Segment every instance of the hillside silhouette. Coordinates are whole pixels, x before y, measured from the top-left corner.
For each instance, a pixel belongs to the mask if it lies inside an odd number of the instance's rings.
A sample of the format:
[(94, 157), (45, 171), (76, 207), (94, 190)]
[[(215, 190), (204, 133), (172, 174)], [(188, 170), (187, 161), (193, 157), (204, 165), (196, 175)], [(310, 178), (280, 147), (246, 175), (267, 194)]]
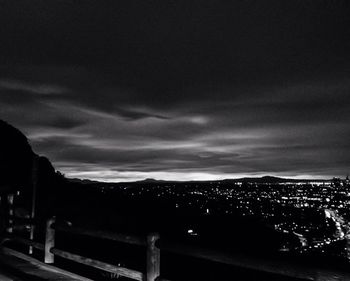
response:
[(32, 178), (33, 162), (35, 155), (32, 150), (25, 135), (17, 129), (4, 121), (0, 120), (0, 153), (1, 157), (0, 166), (0, 186), (4, 187), (22, 188), (30, 184)]
[[(0, 120), (0, 154), (1, 158), (0, 165), (0, 186), (6, 186), (23, 189), (32, 184), (33, 180), (44, 181), (56, 175), (55, 170), (50, 161), (46, 157), (40, 156), (34, 153), (25, 135), (19, 130), (13, 126), (2, 120)], [(33, 179), (33, 173), (36, 169), (38, 179)], [(34, 164), (34, 160), (36, 160), (36, 165)]]
[(32, 149), (26, 136), (19, 130), (5, 121), (0, 120), (0, 193), (6, 193), (20, 191), (20, 196), (16, 198), (18, 204), (26, 209), (30, 209), (33, 187), (35, 183), (37, 190), (37, 200), (40, 204), (38, 206), (42, 211), (50, 206), (55, 187), (59, 184), (60, 178), (62, 178), (61, 174), (56, 172), (52, 164), (46, 157), (37, 155)]

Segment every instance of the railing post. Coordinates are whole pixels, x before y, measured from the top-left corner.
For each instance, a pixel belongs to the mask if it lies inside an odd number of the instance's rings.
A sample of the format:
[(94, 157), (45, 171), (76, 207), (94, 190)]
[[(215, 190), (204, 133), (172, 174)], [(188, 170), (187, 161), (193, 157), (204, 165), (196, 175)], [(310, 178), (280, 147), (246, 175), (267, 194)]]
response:
[[(35, 217), (36, 201), (37, 186), (38, 178), (38, 157), (36, 156), (34, 156), (32, 167), (32, 197), (31, 216), (30, 214), (32, 221), (33, 221)], [(35, 225), (32, 223), (30, 227), (30, 240), (34, 240), (34, 237)], [(33, 248), (31, 245), (29, 248), (29, 254), (33, 254)]]
[(14, 194), (9, 194), (7, 195), (8, 211), (8, 215), (9, 215), (7, 231), (9, 233), (13, 233), (13, 226), (14, 222), (13, 218), (14, 214), (14, 205), (13, 207), (14, 201)]
[(55, 229), (51, 227), (55, 222), (55, 217), (50, 218), (52, 219), (47, 220), (46, 227), (45, 246), (45, 251), (44, 262), (47, 263), (54, 263), (54, 254), (52, 254), (50, 250), (55, 246)]
[(157, 233), (152, 233), (147, 236), (147, 268), (146, 281), (155, 281), (158, 276), (159, 278), (160, 272), (160, 250), (156, 247), (155, 243), (159, 238), (159, 234)]

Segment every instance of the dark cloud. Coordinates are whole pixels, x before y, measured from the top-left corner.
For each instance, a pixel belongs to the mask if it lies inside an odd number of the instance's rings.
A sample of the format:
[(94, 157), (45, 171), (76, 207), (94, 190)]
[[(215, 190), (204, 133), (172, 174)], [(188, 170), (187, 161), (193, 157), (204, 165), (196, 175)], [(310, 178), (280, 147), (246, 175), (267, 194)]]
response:
[(1, 1), (0, 18), (0, 116), (25, 132), (37, 152), (47, 155), (58, 168), (69, 175), (108, 180), (140, 179), (146, 177), (177, 179), (214, 178), (245, 175), (270, 174), (289, 176), (329, 177), (348, 173), (350, 158), (348, 153), (350, 89), (350, 27), (349, 19), (350, 5), (348, 1), (256, 1), (252, 0), (224, 2), (188, 1), (106, 1), (102, 4), (96, 1), (50, 1), (34, 0), (30, 2)]

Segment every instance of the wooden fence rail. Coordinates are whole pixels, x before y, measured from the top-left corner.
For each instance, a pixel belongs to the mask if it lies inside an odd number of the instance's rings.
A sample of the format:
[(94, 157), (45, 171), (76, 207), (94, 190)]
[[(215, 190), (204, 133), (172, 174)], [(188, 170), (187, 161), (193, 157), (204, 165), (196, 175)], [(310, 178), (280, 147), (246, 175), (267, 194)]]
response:
[(53, 247), (50, 251), (50, 252), (57, 256), (76, 262), (108, 272), (117, 274), (121, 276), (140, 281), (144, 281), (144, 274), (141, 272), (123, 267), (118, 266), (109, 264), (104, 262), (89, 258), (85, 257), (65, 251), (54, 248)]
[[(117, 274), (121, 276), (140, 281), (155, 281), (158, 276), (159, 278), (160, 270), (160, 250), (154, 245), (160, 236), (156, 233), (149, 234), (146, 239), (141, 237), (117, 233), (103, 231), (89, 230), (83, 228), (68, 226), (64, 226), (57, 224), (55, 218), (52, 218), (47, 221), (46, 227), (45, 248), (45, 263), (54, 263), (54, 257), (55, 255), (72, 261), (86, 265), (105, 271)], [(56, 231), (66, 232), (75, 235), (80, 235), (120, 242), (133, 245), (145, 246), (147, 251), (146, 267), (147, 269), (146, 274), (135, 270), (110, 264), (94, 259), (89, 258), (55, 248)]]
[(112, 232), (103, 231), (95, 230), (88, 230), (84, 228), (69, 226), (64, 226), (56, 224), (53, 224), (52, 228), (53, 228), (58, 231), (65, 232), (72, 234), (87, 236), (96, 238), (100, 239), (104, 239), (129, 244), (142, 246), (146, 246), (147, 245), (147, 241), (145, 238), (131, 235), (123, 234)]
[[(329, 281), (350, 280), (350, 272), (329, 269), (310, 266), (298, 263), (293, 263), (289, 261), (268, 259), (240, 254), (227, 254), (214, 250), (200, 248), (182, 244), (175, 244), (171, 241), (162, 241), (157, 233), (150, 234), (145, 238), (117, 233), (91, 230), (70, 226), (62, 226), (55, 223), (55, 219), (53, 218), (47, 221), (46, 230), (45, 245), (28, 239), (17, 237), (12, 234), (8, 235), (7, 238), (40, 250), (45, 250), (45, 263), (53, 263), (56, 256), (112, 273), (135, 280), (144, 281), (170, 281), (160, 276), (160, 266), (161, 252), (167, 252), (206, 260), (267, 273), (278, 274), (285, 277), (299, 278), (304, 280)], [(127, 268), (114, 265), (59, 249), (55, 248), (56, 232), (63, 232), (75, 235), (80, 235), (120, 242), (133, 245), (144, 246), (146, 250), (146, 273)]]
[(2, 243), (6, 242), (7, 241), (12, 241), (25, 245), (30, 246), (34, 248), (39, 250), (44, 251), (45, 245), (42, 243), (41, 243), (28, 239), (14, 235), (6, 235), (2, 237), (1, 236)]

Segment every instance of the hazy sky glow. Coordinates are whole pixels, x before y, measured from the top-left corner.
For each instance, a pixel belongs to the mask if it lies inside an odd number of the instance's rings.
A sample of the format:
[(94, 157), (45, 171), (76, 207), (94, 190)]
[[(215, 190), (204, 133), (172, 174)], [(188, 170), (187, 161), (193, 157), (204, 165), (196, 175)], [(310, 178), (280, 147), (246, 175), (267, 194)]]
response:
[(247, 0), (221, 4), (208, 1), (156, 1), (106, 1), (101, 7), (98, 1), (76, 5), (69, 1), (33, 1), (16, 4), (9, 0), (0, 11), (1, 38), (0, 57), (0, 118), (21, 129), (28, 137), (35, 151), (48, 157), (57, 169), (69, 176), (110, 181), (125, 181), (149, 178), (177, 180), (214, 179), (268, 174), (291, 177), (325, 178), (333, 176), (344, 176), (350, 172), (349, 138), (350, 134), (350, 44), (349, 1), (251, 1)]

